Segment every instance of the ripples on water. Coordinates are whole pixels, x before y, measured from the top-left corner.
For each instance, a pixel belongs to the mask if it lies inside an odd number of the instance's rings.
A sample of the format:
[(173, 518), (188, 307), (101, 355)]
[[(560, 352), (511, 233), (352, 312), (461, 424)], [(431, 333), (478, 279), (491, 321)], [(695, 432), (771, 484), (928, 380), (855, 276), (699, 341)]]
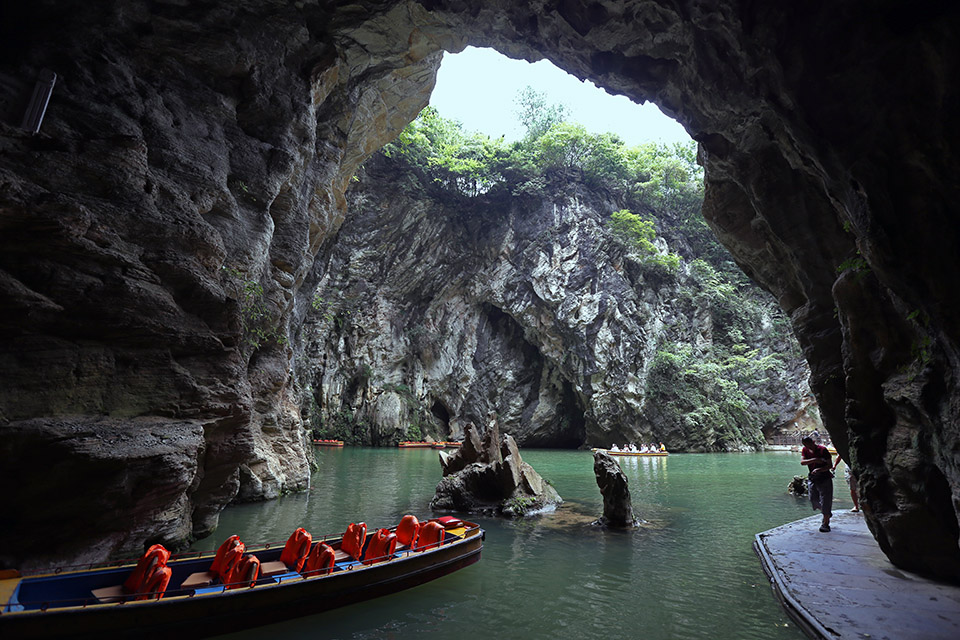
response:
[[(523, 456), (567, 501), (557, 512), (521, 521), (478, 519), (488, 532), (481, 562), (454, 574), (410, 590), (327, 613), (234, 635), (238, 639), (271, 637), (368, 639), (391, 638), (620, 638), (800, 639), (805, 637), (778, 606), (751, 546), (754, 534), (812, 514), (807, 503), (785, 493), (790, 477), (802, 472), (796, 453), (672, 455), (668, 458), (619, 458), (629, 482), (635, 512), (644, 522), (639, 529), (628, 532), (603, 531), (589, 525), (603, 510), (589, 452), (524, 450)], [(283, 541), (301, 524), (316, 535), (342, 532), (350, 521), (365, 519), (370, 527), (394, 525), (405, 512), (425, 516), (441, 471), (435, 450), (317, 449), (318, 468), (309, 492), (266, 503), (233, 507), (223, 513), (217, 534), (197, 547), (210, 549), (233, 532), (248, 541)]]

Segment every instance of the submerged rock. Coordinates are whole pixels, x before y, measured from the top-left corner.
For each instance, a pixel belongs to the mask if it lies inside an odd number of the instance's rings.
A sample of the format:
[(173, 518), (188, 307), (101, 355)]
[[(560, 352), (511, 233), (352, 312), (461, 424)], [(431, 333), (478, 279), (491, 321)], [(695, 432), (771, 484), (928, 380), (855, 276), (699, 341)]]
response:
[(594, 451), (594, 473), (603, 498), (603, 515), (594, 523), (599, 525), (611, 528), (631, 528), (637, 525), (637, 521), (633, 514), (632, 505), (628, 484), (628, 480), (616, 460), (606, 452), (600, 451)]
[(559, 505), (563, 501), (552, 486), (547, 482), (528, 464), (523, 461), (514, 438), (509, 435), (500, 436), (498, 424), (494, 418), (489, 425), (482, 440), (475, 425), (471, 423), (466, 426), (464, 443), (455, 454), (439, 453), (444, 476), (437, 486), (435, 495), (430, 505), (432, 509), (511, 516), (523, 516)]
[(797, 496), (806, 496), (808, 492), (807, 479), (805, 476), (794, 476), (788, 486), (788, 493)]

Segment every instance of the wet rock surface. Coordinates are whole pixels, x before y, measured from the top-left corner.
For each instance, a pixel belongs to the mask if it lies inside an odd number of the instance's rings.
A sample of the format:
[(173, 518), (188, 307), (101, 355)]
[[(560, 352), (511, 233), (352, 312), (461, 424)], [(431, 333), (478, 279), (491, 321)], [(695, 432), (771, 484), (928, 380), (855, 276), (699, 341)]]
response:
[[(308, 474), (293, 361), (314, 275), (308, 277), (316, 251), (333, 238), (345, 215), (344, 193), (357, 164), (394, 135), (425, 104), (441, 49), (457, 51), (469, 42), (530, 59), (548, 57), (570, 72), (638, 101), (654, 100), (698, 140), (707, 175), (705, 217), (750, 276), (772, 291), (790, 316), (812, 370), (812, 385), (831, 438), (858, 475), (867, 524), (897, 566), (960, 580), (960, 392), (960, 286), (954, 204), (960, 200), (957, 111), (960, 19), (956, 3), (692, 3), (673, 0), (592, 3), (358, 2), (336, 8), (313, 2), (178, 3), (135, 1), (67, 4), (40, 0), (5, 7), (0, 36), (0, 336), (0, 429), (35, 419), (67, 424), (67, 416), (150, 417), (201, 422), (204, 430), (203, 479), (184, 492), (193, 533), (208, 532), (222, 506), (237, 498), (256, 499), (305, 486)], [(35, 80), (45, 67), (59, 76), (41, 133), (32, 137), (18, 127)], [(42, 472), (13, 460), (13, 475), (30, 482)], [(49, 504), (66, 502), (62, 492), (43, 496)], [(243, 294), (256, 289), (261, 312)], [(0, 548), (18, 545), (4, 530)], [(137, 552), (145, 535), (126, 548)]]
[(513, 436), (506, 434), (501, 436), (497, 422), (493, 420), (488, 425), (482, 439), (473, 423), (465, 427), (465, 445), (451, 455), (441, 451), (440, 458), (444, 476), (438, 485), (430, 505), (433, 510), (486, 514), (513, 517), (522, 516), (552, 508), (562, 503), (562, 499), (553, 487), (547, 482), (528, 464), (523, 461)]
[(594, 451), (594, 471), (597, 483), (603, 497), (603, 515), (596, 521), (597, 525), (613, 528), (631, 528), (637, 525), (637, 520), (634, 516), (627, 478), (617, 461), (604, 451)]
[(806, 496), (808, 493), (807, 478), (804, 476), (794, 476), (788, 484), (787, 491), (792, 495), (800, 497)]

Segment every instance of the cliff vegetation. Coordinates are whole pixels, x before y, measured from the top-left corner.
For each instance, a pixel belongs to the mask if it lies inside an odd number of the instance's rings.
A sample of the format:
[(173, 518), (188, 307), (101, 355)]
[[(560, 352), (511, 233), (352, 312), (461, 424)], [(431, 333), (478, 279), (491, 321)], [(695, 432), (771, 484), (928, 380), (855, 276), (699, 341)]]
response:
[(518, 99), (527, 137), (514, 143), (467, 131), (429, 106), (354, 177), (347, 222), (327, 255), (317, 262), (324, 271), (314, 299), (306, 410), (317, 435), (366, 444), (386, 444), (405, 439), (461, 437), (464, 426), (494, 411), (521, 445), (577, 447), (664, 440), (674, 450), (736, 450), (763, 446), (763, 431), (787, 425), (808, 402), (807, 371), (789, 325), (771, 297), (749, 281), (715, 239), (702, 219), (703, 179), (694, 144), (626, 146), (615, 134), (592, 134), (579, 124), (563, 120), (564, 109), (529, 90)]

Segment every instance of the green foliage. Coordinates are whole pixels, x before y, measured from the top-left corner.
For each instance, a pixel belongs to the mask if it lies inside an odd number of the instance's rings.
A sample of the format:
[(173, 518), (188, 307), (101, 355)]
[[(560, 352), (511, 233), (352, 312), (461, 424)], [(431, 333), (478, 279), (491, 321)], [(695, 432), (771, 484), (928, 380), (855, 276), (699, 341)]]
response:
[(524, 515), (530, 510), (537, 506), (537, 498), (529, 496), (515, 496), (504, 501), (501, 506), (502, 512), (506, 515), (516, 517), (520, 517)]
[(713, 354), (697, 351), (692, 345), (668, 344), (662, 345), (654, 358), (647, 384), (648, 402), (656, 406), (663, 420), (685, 435), (685, 440), (694, 446), (732, 448), (742, 444), (756, 445), (761, 442), (762, 417), (751, 410), (752, 404), (743, 387), (763, 384), (769, 377), (771, 371), (783, 366), (777, 355), (761, 357), (755, 352), (740, 356), (717, 357)]
[(342, 440), (349, 445), (357, 445), (364, 444), (369, 429), (367, 424), (361, 420), (349, 409), (341, 409), (324, 420), (318, 418), (318, 424), (314, 428), (314, 437), (320, 439), (333, 439)]
[(545, 133), (552, 127), (565, 121), (569, 111), (564, 104), (548, 104), (545, 93), (536, 91), (529, 85), (520, 90), (515, 98), (516, 109), (515, 113), (522, 125), (526, 128), (528, 140), (535, 140)]
[(224, 266), (220, 269), (228, 278), (227, 285), (231, 290), (240, 307), (240, 315), (244, 341), (250, 346), (256, 349), (268, 342), (273, 342), (285, 347), (289, 342), (288, 337), (281, 327), (276, 325), (269, 310), (262, 285), (257, 281), (246, 278), (242, 272), (235, 268)]
[(676, 274), (680, 267), (681, 259), (678, 254), (671, 252), (661, 252), (654, 243), (657, 239), (654, 221), (646, 220), (628, 210), (624, 209), (612, 213), (608, 225), (614, 236), (630, 249), (639, 252), (641, 259), (641, 263), (657, 268), (668, 274)]
[(460, 195), (473, 197), (487, 192), (496, 184), (502, 182), (502, 178), (496, 168), (497, 161), (506, 152), (502, 140), (493, 140), (484, 135), (464, 132), (460, 123), (441, 117), (435, 108), (427, 106), (401, 133), (396, 140), (384, 147), (383, 152), (386, 156), (402, 159), (421, 172), (433, 183)]
[(407, 426), (406, 435), (409, 440), (418, 442), (423, 440), (423, 435), (419, 423), (412, 423)]
[(847, 271), (851, 271), (858, 274), (869, 270), (869, 266), (865, 259), (858, 252), (857, 256), (844, 260), (837, 268), (837, 272), (840, 273)]

